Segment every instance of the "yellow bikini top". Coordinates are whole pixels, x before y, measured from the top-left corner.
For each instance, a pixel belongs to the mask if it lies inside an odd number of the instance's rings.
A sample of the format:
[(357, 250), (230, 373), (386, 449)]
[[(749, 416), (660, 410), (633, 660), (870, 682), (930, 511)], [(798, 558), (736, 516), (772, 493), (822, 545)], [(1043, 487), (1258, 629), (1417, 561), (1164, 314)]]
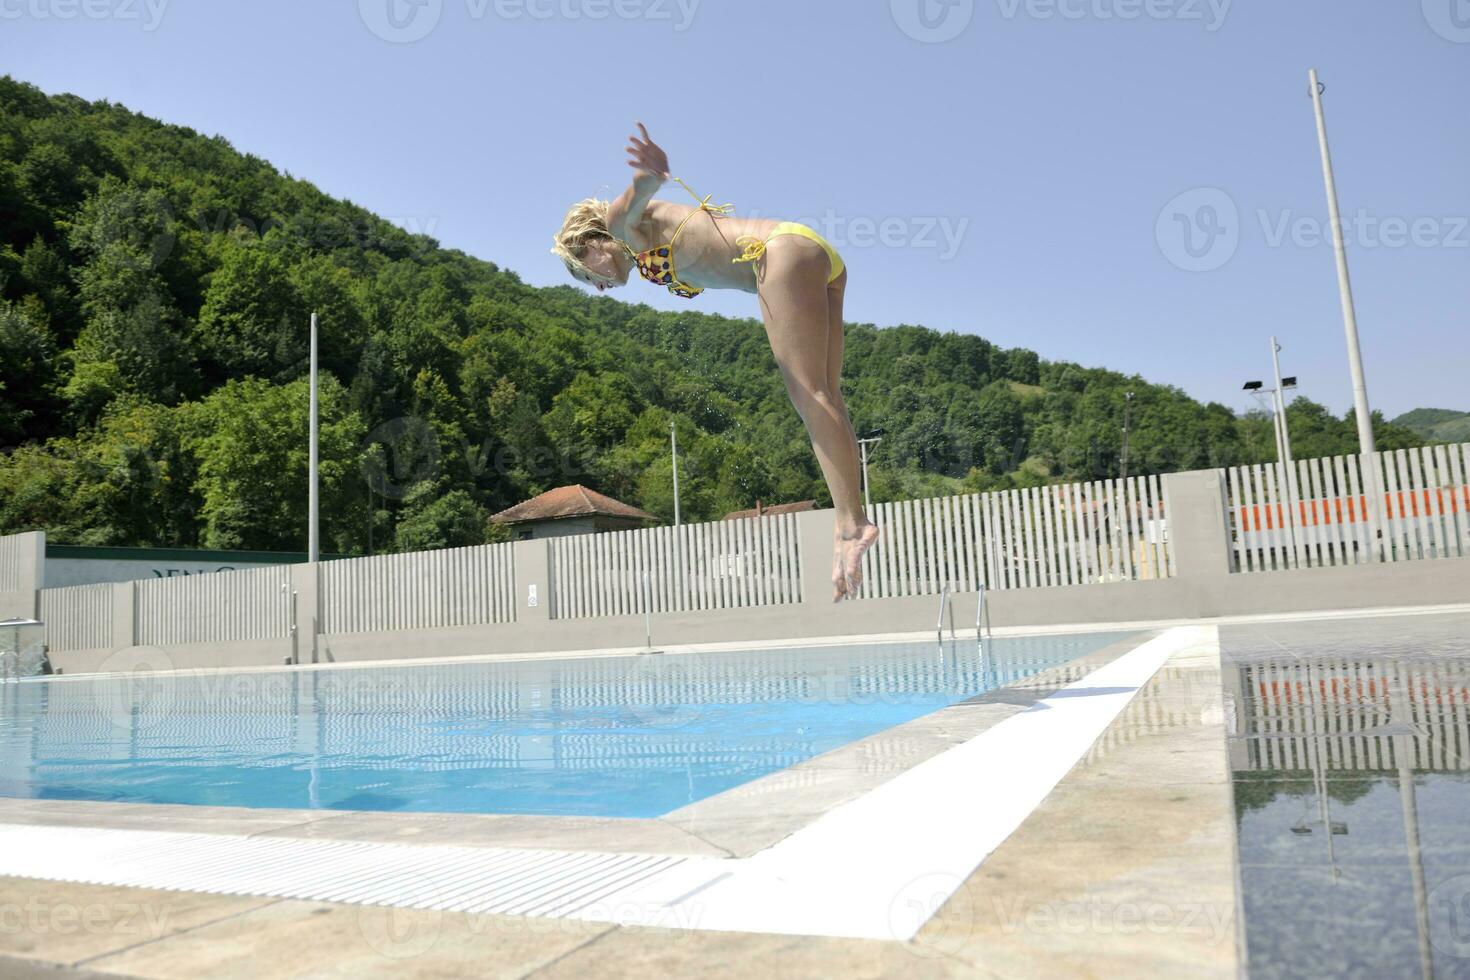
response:
[[(671, 177), (673, 181), (685, 188), (698, 203), (698, 207), (694, 209), (680, 221), (668, 243), (639, 252), (619, 239), (619, 243), (633, 259), (642, 277), (655, 284), (666, 286), (670, 292), (683, 298), (692, 298), (703, 292), (703, 288), (684, 283), (677, 278), (673, 252), (679, 234), (690, 219), (700, 212), (707, 212), (716, 217), (728, 216), (735, 209), (733, 204), (715, 205), (709, 204), (712, 194), (700, 198), (681, 178)], [(746, 243), (746, 235), (736, 242), (745, 246), (745, 253), (732, 262), (747, 262), (759, 257), (759, 252)]]

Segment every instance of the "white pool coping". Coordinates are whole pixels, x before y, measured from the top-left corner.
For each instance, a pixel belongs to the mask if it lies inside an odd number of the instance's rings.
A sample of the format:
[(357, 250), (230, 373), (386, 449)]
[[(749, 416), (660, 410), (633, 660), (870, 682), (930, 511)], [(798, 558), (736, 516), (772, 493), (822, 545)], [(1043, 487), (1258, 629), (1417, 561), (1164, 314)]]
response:
[(1219, 645), (1213, 624), (1172, 627), (1033, 705), (835, 809), (778, 843), (745, 859), (338, 841), (18, 824), (0, 825), (0, 874), (61, 881), (497, 914), (526, 915), (675, 928), (894, 940), (910, 939), (962, 883), (1036, 808), (1170, 656)]

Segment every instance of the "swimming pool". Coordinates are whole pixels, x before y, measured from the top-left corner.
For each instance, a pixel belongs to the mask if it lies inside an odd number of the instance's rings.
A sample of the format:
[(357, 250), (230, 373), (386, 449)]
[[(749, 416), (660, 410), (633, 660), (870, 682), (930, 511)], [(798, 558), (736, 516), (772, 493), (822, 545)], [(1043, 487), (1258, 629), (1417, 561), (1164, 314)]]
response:
[(654, 817), (1099, 649), (1128, 634), (1109, 632), (997, 639), (984, 644), (891, 643), (758, 651), (338, 668), (131, 674), (26, 680), (3, 685), (4, 713), (0, 726), (0, 797), (346, 810)]

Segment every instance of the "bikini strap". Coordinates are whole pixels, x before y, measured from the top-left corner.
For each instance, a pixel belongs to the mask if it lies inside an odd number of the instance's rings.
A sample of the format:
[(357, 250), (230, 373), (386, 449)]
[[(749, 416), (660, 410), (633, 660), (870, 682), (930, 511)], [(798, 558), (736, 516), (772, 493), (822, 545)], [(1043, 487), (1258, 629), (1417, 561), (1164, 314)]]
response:
[(766, 242), (754, 236), (742, 236), (736, 239), (736, 245), (743, 247), (743, 251), (741, 255), (731, 260), (733, 264), (754, 262), (764, 256), (766, 248)]
[(726, 215), (732, 213), (735, 206), (731, 203), (716, 206), (709, 203), (712, 195), (707, 195), (701, 198), (691, 187), (680, 178), (671, 175), (670, 179), (677, 183), (687, 191), (698, 203), (699, 209), (719, 215)]
[(707, 195), (702, 198), (693, 191), (682, 179), (673, 176), (669, 178), (681, 186), (698, 202), (698, 207), (685, 216), (676, 227), (670, 239), (671, 244), (675, 242), (683, 227), (693, 216), (701, 211), (710, 212), (714, 217), (726, 216), (733, 212), (735, 206), (731, 203), (720, 205), (711, 205), (710, 200), (713, 195)]

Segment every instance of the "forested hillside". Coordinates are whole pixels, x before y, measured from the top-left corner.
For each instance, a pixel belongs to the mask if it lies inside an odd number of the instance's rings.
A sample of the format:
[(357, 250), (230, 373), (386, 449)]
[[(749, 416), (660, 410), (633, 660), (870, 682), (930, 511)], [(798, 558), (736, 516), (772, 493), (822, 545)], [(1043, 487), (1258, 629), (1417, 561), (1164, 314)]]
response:
[[(552, 486), (580, 482), (661, 515), (672, 515), (668, 424), (678, 424), (683, 514), (708, 519), (756, 503), (827, 497), (799, 421), (788, 403), (759, 322), (688, 312), (666, 313), (565, 287), (529, 288), (512, 272), (401, 230), (217, 139), (148, 119), (115, 105), (53, 95), (4, 77), (0, 86), (0, 533), (43, 527), (55, 542), (300, 550), (305, 542), (307, 315), (321, 313), (323, 548), (349, 554), (475, 543), (493, 534), (487, 515)], [(1037, 358), (1030, 350), (998, 348), (975, 334), (984, 324), (954, 323), (950, 333), (917, 326), (850, 325), (847, 344), (848, 399), (858, 429), (883, 431), (873, 470), (874, 499), (1117, 475), (1126, 392), (1132, 392), (1129, 472), (1158, 472), (1273, 458), (1271, 423), (1130, 375)], [(1354, 424), (1302, 399), (1289, 410), (1297, 456), (1354, 451)], [(1421, 437), (1375, 418), (1381, 449), (1418, 444)], [(561, 216), (559, 202), (547, 202), (548, 228)]]
[(1428, 408), (1420, 408), (1396, 417), (1391, 424), (1406, 428), (1428, 442), (1438, 442), (1453, 443), (1470, 441), (1470, 412)]

